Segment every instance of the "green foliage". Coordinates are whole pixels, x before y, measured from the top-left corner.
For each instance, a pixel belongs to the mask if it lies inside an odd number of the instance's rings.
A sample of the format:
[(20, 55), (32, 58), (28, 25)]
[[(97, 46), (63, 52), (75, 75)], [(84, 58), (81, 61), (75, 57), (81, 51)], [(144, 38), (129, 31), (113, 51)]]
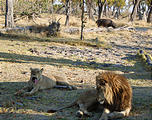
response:
[(146, 0), (146, 3), (149, 7), (151, 4), (152, 0)]
[(107, 2), (109, 6), (113, 6), (123, 8), (126, 4), (125, 0), (107, 0)]
[(19, 1), (15, 1), (14, 6), (14, 12), (15, 14), (24, 15), (22, 14), (26, 15), (34, 13), (38, 13), (37, 14), (48, 11), (50, 7), (51, 1), (49, 0), (30, 0), (32, 1), (28, 0), (17, 0)]

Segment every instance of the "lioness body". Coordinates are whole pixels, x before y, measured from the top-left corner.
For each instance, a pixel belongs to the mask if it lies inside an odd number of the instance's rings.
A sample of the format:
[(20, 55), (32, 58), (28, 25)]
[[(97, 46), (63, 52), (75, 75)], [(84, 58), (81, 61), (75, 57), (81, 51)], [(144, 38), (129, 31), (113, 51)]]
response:
[[(45, 89), (57, 87), (57, 85), (61, 85), (60, 87), (64, 86), (63, 87), (73, 90), (71, 89), (75, 89), (77, 88), (73, 86), (68, 84), (67, 80), (65, 77), (55, 76), (51, 75), (49, 79), (47, 76), (42, 75), (43, 68), (42, 70), (41, 68), (41, 70), (37, 68), (33, 69), (31, 67), (31, 76), (29, 81), (28, 82), (27, 86), (26, 86), (22, 89), (20, 90), (16, 93), (14, 94), (17, 95), (21, 94), (26, 95), (31, 95), (38, 91), (39, 90), (43, 90)], [(25, 91), (27, 90), (28, 92)]]
[(80, 108), (79, 109), (76, 114), (78, 115), (76, 116), (80, 116), (79, 117), (84, 115), (91, 116), (91, 114), (92, 113), (88, 112), (94, 109), (97, 108), (98, 104), (99, 106), (99, 103), (96, 98), (97, 98), (97, 91), (94, 89), (90, 90), (89, 90), (81, 94), (76, 101), (75, 101), (71, 104), (69, 105), (55, 110), (53, 109), (48, 110), (49, 113), (52, 112), (60, 111), (66, 108), (72, 107), (72, 106), (76, 105)]
[(104, 72), (100, 74), (96, 77), (97, 94), (97, 98), (100, 103), (103, 104), (104, 108), (104, 111), (101, 116), (100, 120), (104, 120), (113, 119), (121, 118), (129, 115), (129, 113), (131, 109), (132, 95), (132, 91), (131, 87), (127, 81), (127, 80), (124, 76), (117, 74), (116, 74), (112, 72)]

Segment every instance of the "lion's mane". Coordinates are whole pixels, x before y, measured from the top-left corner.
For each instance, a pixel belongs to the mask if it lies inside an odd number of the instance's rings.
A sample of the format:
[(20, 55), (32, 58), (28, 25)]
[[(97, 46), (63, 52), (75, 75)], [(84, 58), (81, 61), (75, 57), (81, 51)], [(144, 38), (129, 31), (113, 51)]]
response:
[(105, 86), (104, 96), (105, 98), (104, 107), (109, 109), (111, 112), (116, 111), (122, 111), (126, 109), (127, 108), (131, 108), (132, 94), (132, 90), (130, 85), (127, 80), (123, 75), (117, 74), (113, 72), (103, 72), (99, 74), (96, 78), (97, 81), (99, 82), (103, 82), (108, 84), (109, 85)]

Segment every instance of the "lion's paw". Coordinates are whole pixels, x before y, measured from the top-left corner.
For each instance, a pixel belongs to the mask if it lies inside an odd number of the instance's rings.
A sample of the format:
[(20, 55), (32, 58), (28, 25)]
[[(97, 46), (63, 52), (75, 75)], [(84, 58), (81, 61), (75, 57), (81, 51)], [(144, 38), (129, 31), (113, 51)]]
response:
[(81, 111), (79, 109), (76, 113), (77, 118), (78, 117), (81, 117), (85, 114)]
[(84, 114), (89, 117), (92, 117), (93, 115), (93, 114), (87, 111), (84, 111)]

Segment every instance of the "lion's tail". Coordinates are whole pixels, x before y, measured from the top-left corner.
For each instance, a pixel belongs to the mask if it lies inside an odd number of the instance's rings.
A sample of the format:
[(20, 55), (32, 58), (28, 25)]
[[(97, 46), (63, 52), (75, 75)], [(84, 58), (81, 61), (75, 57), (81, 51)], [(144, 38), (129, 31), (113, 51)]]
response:
[(71, 104), (57, 109), (50, 109), (46, 112), (48, 113), (52, 113), (63, 110), (63, 109), (72, 107), (73, 106), (77, 104), (77, 101), (76, 101)]

